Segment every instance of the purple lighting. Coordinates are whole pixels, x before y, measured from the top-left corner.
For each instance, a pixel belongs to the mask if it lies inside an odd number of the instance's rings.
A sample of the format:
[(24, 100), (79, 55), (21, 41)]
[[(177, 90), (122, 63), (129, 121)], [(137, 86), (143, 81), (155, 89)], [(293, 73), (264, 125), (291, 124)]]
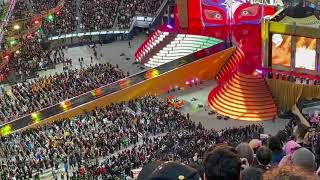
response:
[(263, 70), (256, 69), (256, 72), (260, 74), (264, 73), (261, 71)]
[(173, 29), (173, 27), (169, 24), (165, 26), (168, 27), (166, 28)]

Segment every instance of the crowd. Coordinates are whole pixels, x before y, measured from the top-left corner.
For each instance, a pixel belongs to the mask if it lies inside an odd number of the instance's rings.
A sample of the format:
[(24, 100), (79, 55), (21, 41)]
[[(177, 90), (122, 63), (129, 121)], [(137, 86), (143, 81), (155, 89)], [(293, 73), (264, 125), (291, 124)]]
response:
[(48, 36), (52, 36), (64, 34), (74, 32), (77, 30), (77, 25), (79, 24), (77, 20), (77, 16), (76, 11), (77, 13), (77, 7), (75, 2), (71, 0), (65, 0), (65, 2), (64, 6), (60, 12), (55, 14), (56, 18), (54, 21), (48, 21), (48, 20), (44, 22), (44, 29)]
[(42, 11), (46, 11), (50, 9), (54, 8), (59, 4), (57, 3), (61, 0), (29, 0), (32, 1), (32, 8), (35, 12), (36, 13), (41, 13)]
[(124, 73), (119, 68), (108, 63), (106, 64), (101, 64), (91, 65), (84, 69), (69, 70), (62, 73), (43, 77), (38, 79), (35, 79), (14, 85), (10, 91), (0, 96), (0, 119), (5, 122), (13, 120), (23, 115), (34, 112), (43, 108), (56, 104), (65, 100), (79, 95), (94, 89), (125, 77)]
[[(31, 175), (40, 174), (44, 169), (52, 168), (55, 176), (55, 170), (62, 166), (67, 171), (74, 176), (98, 177), (100, 171), (105, 173), (102, 175), (108, 179), (113, 179), (130, 176), (130, 172), (134, 168), (140, 167), (152, 160), (179, 160), (185, 162), (192, 162), (198, 158), (200, 159), (208, 146), (218, 143), (238, 144), (239, 142), (259, 137), (259, 134), (263, 132), (263, 127), (254, 125), (240, 128), (226, 129), (218, 131), (212, 130), (207, 130), (202, 127), (193, 123), (188, 116), (184, 116), (167, 104), (167, 102), (158, 97), (150, 95), (127, 102), (113, 104), (104, 108), (95, 110), (70, 119), (57, 122), (34, 130), (13, 134), (7, 137), (1, 137), (0, 150), (1, 156), (4, 160), (1, 164), (1, 173), (2, 177), (15, 177), (18, 179), (22, 179)], [(128, 146), (134, 146), (131, 150), (125, 150)], [(124, 150), (116, 155), (119, 150)]]
[(136, 15), (153, 17), (161, 5), (162, 4), (162, 0), (123, 0), (123, 6), (121, 6), (119, 10), (118, 23), (118, 27), (121, 29), (125, 29), (129, 28), (132, 22), (132, 18)]
[(92, 31), (98, 31), (112, 28), (116, 17), (117, 15), (117, 11), (119, 7), (121, 1), (119, 0), (96, 0), (92, 1), (88, 0), (85, 0), (81, 1), (81, 6), (80, 10), (81, 14), (82, 30), (87, 31), (85, 32)]
[(28, 78), (33, 77), (38, 70), (42, 69), (51, 63), (50, 54), (49, 50), (41, 45), (36, 38), (33, 39), (25, 43), (25, 45), (17, 52), (15, 54), (10, 61), (9, 65), (8, 63), (8, 68), (13, 72), (16, 79), (19, 79), (24, 80)]
[[(27, 177), (34, 177), (39, 178), (46, 169), (50, 169), (50, 174), (56, 179), (61, 176), (57, 172), (62, 168), (64, 172), (60, 178), (81, 179), (132, 179), (133, 171), (142, 167), (147, 169), (141, 171), (138, 179), (145, 180), (152, 177), (170, 176), (174, 179), (181, 175), (187, 177), (193, 175), (187, 179), (204, 176), (208, 179), (236, 180), (283, 179), (284, 177), (299, 176), (310, 179), (317, 179), (318, 174), (317, 169), (320, 161), (319, 154), (319, 144), (318, 127), (308, 128), (309, 124), (302, 123), (297, 119), (292, 119), (283, 130), (279, 131), (277, 135), (270, 137), (262, 137), (264, 130), (261, 125), (251, 125), (243, 127), (222, 129), (222, 130), (206, 129), (200, 124), (195, 124), (190, 118), (189, 114), (183, 115), (161, 98), (156, 96), (149, 95), (126, 102), (112, 104), (80, 115), (70, 119), (66, 119), (35, 129), (13, 134), (6, 137), (1, 137), (0, 152), (2, 159), (0, 171), (2, 179), (23, 179)], [(161, 167), (166, 167), (167, 163), (172, 165), (169, 169), (164, 168), (167, 172), (158, 172), (158, 170), (150, 170), (149, 164), (155, 163)], [(171, 168), (182, 168), (182, 166), (189, 171), (178, 171), (180, 175), (174, 176), (176, 172)]]

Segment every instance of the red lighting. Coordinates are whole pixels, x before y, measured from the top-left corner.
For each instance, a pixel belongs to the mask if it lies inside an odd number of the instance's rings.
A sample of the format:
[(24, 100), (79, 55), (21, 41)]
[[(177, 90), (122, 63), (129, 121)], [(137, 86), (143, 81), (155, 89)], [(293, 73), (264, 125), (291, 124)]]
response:
[(59, 10), (57, 13), (56, 11), (56, 15), (59, 16), (61, 14)]
[(39, 25), (40, 24), (40, 20), (36, 20), (32, 23), (35, 25)]
[(25, 37), (29, 40), (30, 40), (34, 37), (30, 34)]
[(3, 56), (4, 60), (8, 61), (10, 59), (10, 55), (8, 54), (7, 54)]

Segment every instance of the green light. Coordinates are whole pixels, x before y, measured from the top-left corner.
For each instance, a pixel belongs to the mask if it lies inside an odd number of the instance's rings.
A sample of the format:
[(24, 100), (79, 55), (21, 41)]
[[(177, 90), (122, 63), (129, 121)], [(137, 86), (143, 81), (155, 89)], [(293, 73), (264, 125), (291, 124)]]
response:
[(32, 115), (31, 116), (34, 123), (38, 123), (41, 122), (41, 116), (39, 112), (35, 112), (37, 113), (32, 113)]
[(50, 22), (54, 21), (55, 17), (55, 16), (51, 14), (50, 15), (49, 14), (47, 18)]
[(13, 46), (17, 45), (17, 41), (16, 40), (12, 40), (9, 42), (11, 46)]
[(7, 125), (1, 128), (1, 134), (2, 136), (6, 136), (10, 134), (12, 129), (11, 125)]

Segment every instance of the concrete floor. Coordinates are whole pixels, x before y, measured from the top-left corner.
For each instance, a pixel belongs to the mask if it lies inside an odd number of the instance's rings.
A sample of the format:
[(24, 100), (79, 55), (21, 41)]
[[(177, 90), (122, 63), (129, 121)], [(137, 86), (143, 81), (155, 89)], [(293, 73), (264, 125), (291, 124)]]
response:
[[(80, 69), (80, 64), (78, 60), (80, 57), (84, 58), (84, 66), (88, 66), (91, 64), (102, 63), (106, 63), (108, 62), (112, 64), (118, 64), (120, 68), (126, 72), (130, 72), (130, 74), (134, 74), (142, 70), (139, 68), (142, 67), (146, 68), (145, 66), (137, 64), (131, 64), (135, 62), (134, 60), (134, 54), (136, 49), (145, 41), (147, 37), (144, 33), (140, 35), (135, 37), (131, 42), (131, 48), (128, 47), (128, 41), (116, 41), (112, 43), (101, 45), (97, 44), (96, 51), (97, 49), (98, 59), (93, 58), (93, 63), (91, 63), (91, 56), (94, 57), (92, 48), (88, 46), (84, 46), (69, 48), (66, 50), (64, 50), (65, 54), (65, 58), (72, 58), (72, 65), (71, 69)], [(57, 72), (63, 72), (63, 64), (56, 65), (57, 68), (39, 72), (39, 76), (42, 77), (46, 75), (54, 74)], [(123, 52), (125, 56), (120, 56)], [(127, 61), (126, 58), (131, 58)], [(102, 58), (101, 56), (102, 53)]]
[[(203, 127), (210, 129), (222, 129), (232, 127), (236, 127), (245, 126), (251, 124), (262, 124), (265, 129), (265, 133), (275, 135), (279, 130), (283, 129), (289, 120), (281, 119), (277, 119), (274, 121), (263, 121), (257, 122), (241, 121), (232, 119), (226, 120), (219, 120), (216, 114), (211, 115), (207, 114), (212, 110), (208, 106), (208, 102), (207, 98), (212, 89), (216, 87), (218, 83), (214, 80), (211, 80), (199, 85), (186, 89), (186, 90), (168, 94), (163, 96), (173, 95), (178, 97), (178, 99), (182, 99), (186, 101), (185, 105), (179, 110), (184, 114), (189, 113), (192, 120), (197, 123), (200, 122), (202, 123)], [(198, 108), (198, 105), (203, 105), (203, 108)], [(196, 98), (196, 101), (192, 101), (192, 98)]]

